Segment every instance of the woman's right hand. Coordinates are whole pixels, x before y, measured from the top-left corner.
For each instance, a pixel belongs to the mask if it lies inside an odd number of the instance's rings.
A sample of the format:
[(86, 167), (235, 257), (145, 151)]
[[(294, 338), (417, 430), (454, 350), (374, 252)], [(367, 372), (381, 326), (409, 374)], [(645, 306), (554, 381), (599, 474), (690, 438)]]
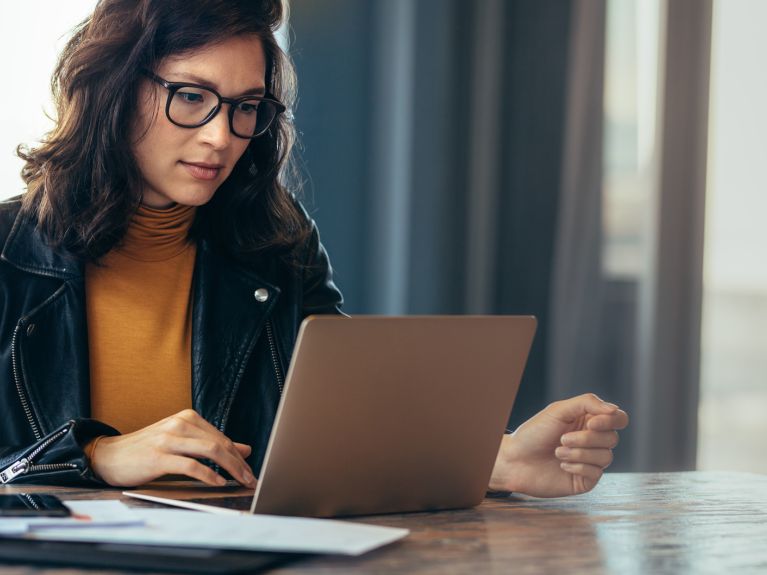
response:
[(248, 487), (254, 488), (257, 482), (244, 458), (250, 454), (251, 448), (244, 444), (233, 442), (193, 410), (187, 409), (144, 428), (128, 434), (101, 438), (97, 442), (91, 454), (91, 467), (100, 478), (110, 485), (129, 487), (140, 485), (168, 474), (186, 475), (210, 485), (223, 486), (226, 479), (196, 459), (208, 459), (227, 471), (239, 482)]

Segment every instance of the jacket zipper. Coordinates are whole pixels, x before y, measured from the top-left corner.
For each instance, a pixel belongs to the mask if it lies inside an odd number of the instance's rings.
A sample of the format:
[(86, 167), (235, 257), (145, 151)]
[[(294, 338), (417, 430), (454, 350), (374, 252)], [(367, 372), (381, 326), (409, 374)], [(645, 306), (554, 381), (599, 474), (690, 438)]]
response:
[(20, 493), (19, 496), (24, 499), (28, 506), (32, 507), (31, 508), (39, 511), (40, 509), (39, 505), (37, 503), (33, 497), (29, 494), (25, 493)]
[[(279, 366), (279, 362), (273, 334), (273, 330), (270, 319), (266, 323), (266, 331), (274, 370), (280, 395), (281, 396), (283, 392), (283, 378)], [(230, 398), (225, 412), (218, 427), (219, 431), (224, 432), (225, 427), (234, 397), (233, 393), (231, 398)]]
[(50, 464), (34, 465), (32, 460), (50, 445), (65, 435), (69, 431), (70, 427), (65, 427), (49, 437), (28, 455), (18, 460), (5, 469), (0, 472), (0, 483), (8, 483), (18, 476), (31, 472), (40, 472), (70, 469), (76, 469), (77, 465), (72, 463)]
[(12, 337), (11, 347), (12, 367), (16, 387), (24, 411), (37, 441), (42, 440), (42, 435), (32, 413), (28, 400), (23, 388), (23, 382), (19, 370), (17, 354), (17, 341), (19, 331), (24, 324), (23, 318), (17, 325)]
[(283, 379), (279, 365), (279, 360), (274, 339), (271, 321), (270, 319), (266, 324), (266, 328), (267, 336), (270, 348), (271, 356), (274, 369), (277, 381), (280, 396), (282, 396), (284, 384)]

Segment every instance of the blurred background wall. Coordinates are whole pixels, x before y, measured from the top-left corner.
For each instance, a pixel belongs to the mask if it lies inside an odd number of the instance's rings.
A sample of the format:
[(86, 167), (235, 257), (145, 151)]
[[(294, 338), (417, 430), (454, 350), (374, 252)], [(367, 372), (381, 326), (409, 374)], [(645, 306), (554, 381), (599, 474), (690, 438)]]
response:
[[(290, 27), (285, 36), (298, 71), (300, 99), (294, 114), (303, 139), (299, 159), (305, 174), (304, 200), (319, 224), (350, 313), (450, 313), (535, 314), (540, 327), (510, 425), (511, 429), (554, 399), (591, 390), (627, 408), (632, 417), (613, 470), (740, 469), (767, 472), (761, 438), (767, 431), (763, 412), (767, 404), (767, 271), (761, 252), (766, 244), (764, 193), (765, 78), (760, 59), (767, 42), (756, 26), (767, 16), (767, 5), (759, 0), (329, 0), (292, 0)], [(0, 199), (22, 192), (13, 148), (20, 142), (32, 143), (47, 130), (47, 84), (56, 55), (71, 28), (96, 4), (93, 0), (69, 0), (65, 19), (52, 0), (9, 4), (0, 23), (0, 48), (13, 88), (0, 91), (0, 109), (15, 111), (0, 117)], [(28, 52), (23, 61), (15, 56), (22, 45)]]

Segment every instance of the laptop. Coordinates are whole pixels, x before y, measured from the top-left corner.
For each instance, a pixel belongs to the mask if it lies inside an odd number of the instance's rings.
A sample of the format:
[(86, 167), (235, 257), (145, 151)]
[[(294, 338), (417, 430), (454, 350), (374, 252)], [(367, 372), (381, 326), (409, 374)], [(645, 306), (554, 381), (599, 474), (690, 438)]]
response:
[[(255, 493), (223, 500), (224, 510), (210, 498), (199, 500), (169, 489), (126, 491), (124, 495), (176, 506), (220, 513), (251, 513), (317, 517), (336, 517), (466, 508), (479, 504), (485, 495), (491, 472), (521, 379), (536, 327), (536, 318), (529, 316), (455, 316), (359, 317), (311, 316), (302, 323)], [(239, 511), (235, 498), (248, 505)]]

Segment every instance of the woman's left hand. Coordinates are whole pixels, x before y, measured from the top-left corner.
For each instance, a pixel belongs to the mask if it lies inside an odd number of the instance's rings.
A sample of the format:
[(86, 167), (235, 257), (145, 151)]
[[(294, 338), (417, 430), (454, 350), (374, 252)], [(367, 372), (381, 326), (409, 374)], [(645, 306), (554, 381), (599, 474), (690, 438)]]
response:
[(521, 425), (513, 434), (504, 436), (492, 474), (489, 489), (495, 491), (512, 491), (539, 497), (555, 497), (585, 493), (591, 490), (599, 481), (605, 468), (613, 461), (612, 449), (619, 443), (617, 431), (626, 427), (628, 423), (628, 415), (616, 406), (605, 402), (593, 394), (586, 394), (569, 399), (553, 403)]

